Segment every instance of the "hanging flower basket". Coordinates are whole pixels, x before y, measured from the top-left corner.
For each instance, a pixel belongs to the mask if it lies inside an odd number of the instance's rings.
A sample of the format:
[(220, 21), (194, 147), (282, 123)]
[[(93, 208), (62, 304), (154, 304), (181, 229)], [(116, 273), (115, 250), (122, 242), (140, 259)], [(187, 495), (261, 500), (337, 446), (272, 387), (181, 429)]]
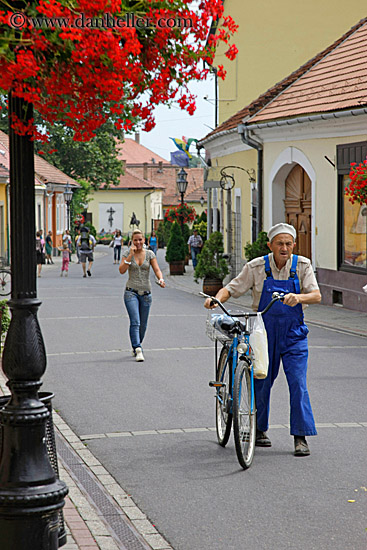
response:
[(349, 186), (345, 188), (345, 194), (349, 197), (349, 201), (353, 204), (356, 202), (362, 205), (365, 204), (367, 205), (367, 159), (359, 164), (355, 163), (351, 163), (351, 169), (349, 174), (350, 180)]
[(196, 214), (195, 208), (191, 206), (186, 203), (182, 205), (176, 206), (170, 206), (165, 213), (165, 220), (172, 223), (176, 221), (180, 224), (183, 217), (183, 222), (184, 224), (193, 222), (195, 220)]

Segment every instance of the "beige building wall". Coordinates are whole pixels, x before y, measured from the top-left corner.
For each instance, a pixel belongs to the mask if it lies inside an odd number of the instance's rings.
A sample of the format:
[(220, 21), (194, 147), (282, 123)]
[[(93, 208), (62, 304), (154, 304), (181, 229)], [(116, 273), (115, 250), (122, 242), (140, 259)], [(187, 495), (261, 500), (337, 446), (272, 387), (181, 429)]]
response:
[[(326, 138), (303, 140), (296, 140), (268, 143), (264, 144), (264, 230), (267, 231), (272, 224), (281, 221), (281, 216), (285, 214), (284, 203), (282, 208), (281, 185), (293, 167), (293, 164), (283, 164), (283, 170), (278, 169), (286, 157), (290, 147), (294, 148), (293, 156), (304, 160), (304, 168), (313, 182), (312, 197), (313, 262), (315, 268), (319, 267), (333, 270), (337, 270), (337, 244), (338, 198), (338, 185), (336, 161), (336, 149), (338, 145), (363, 141), (367, 139), (367, 134), (334, 138)], [(335, 164), (335, 168), (326, 160), (325, 155)]]
[[(244, 257), (244, 247), (247, 242), (252, 240), (252, 223), (251, 200), (251, 186), (248, 174), (241, 169), (231, 168), (225, 171), (235, 177), (235, 186), (231, 192), (232, 212), (236, 211), (236, 195), (240, 197), (240, 206), (242, 218), (241, 229), (242, 229), (241, 236), (242, 257)], [(248, 150), (227, 155), (223, 157), (216, 158), (212, 163), (212, 167), (221, 166), (219, 167), (234, 166), (246, 169), (254, 167), (256, 171), (257, 163), (257, 152), (254, 150)], [(224, 215), (223, 219), (224, 231), (223, 235), (224, 239), (225, 250), (227, 251), (227, 241), (228, 235), (227, 216), (228, 192), (224, 190), (224, 203), (223, 207)], [(219, 197), (218, 204), (218, 208), (221, 209)]]
[[(133, 229), (129, 226), (133, 211), (140, 222), (139, 228), (145, 233), (151, 233), (152, 208), (152, 204), (155, 212), (160, 207), (156, 205), (162, 202), (161, 195), (161, 191), (149, 190), (145, 189), (127, 190), (110, 189), (108, 190), (99, 190), (92, 193), (92, 199), (88, 206), (88, 212), (92, 213), (93, 224), (99, 232), (100, 228), (101, 230), (99, 216), (99, 207), (100, 203), (106, 203), (110, 204), (123, 205), (123, 226), (120, 228), (125, 235)], [(107, 231), (107, 227), (103, 228)]]
[(219, 124), (250, 103), (256, 98), (330, 45), (367, 14), (366, 4), (364, 0), (349, 0), (348, 5), (342, 0), (308, 0), (307, 2), (298, 0), (267, 0), (263, 2), (254, 2), (247, 0), (225, 0), (225, 15), (231, 15), (240, 27), (233, 40), (239, 51), (236, 61), (229, 61), (224, 54), (228, 46), (220, 46), (215, 57), (215, 67), (222, 63), (227, 71), (226, 81), (219, 80)]

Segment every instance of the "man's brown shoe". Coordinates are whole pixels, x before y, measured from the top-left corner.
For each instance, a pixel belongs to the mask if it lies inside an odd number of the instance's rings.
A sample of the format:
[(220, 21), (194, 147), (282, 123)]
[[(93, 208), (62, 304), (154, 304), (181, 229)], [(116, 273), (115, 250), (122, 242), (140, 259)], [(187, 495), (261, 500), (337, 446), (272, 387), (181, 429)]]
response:
[(271, 447), (271, 442), (266, 433), (259, 430), (256, 430), (256, 437), (255, 446), (264, 447)]
[(294, 456), (309, 456), (310, 452), (305, 436), (294, 436), (294, 443), (295, 447)]

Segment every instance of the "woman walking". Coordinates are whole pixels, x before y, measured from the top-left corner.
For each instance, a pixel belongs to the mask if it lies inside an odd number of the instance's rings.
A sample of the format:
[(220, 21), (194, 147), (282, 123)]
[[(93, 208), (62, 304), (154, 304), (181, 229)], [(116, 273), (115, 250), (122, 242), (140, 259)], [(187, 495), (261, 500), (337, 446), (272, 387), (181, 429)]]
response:
[(113, 240), (114, 258), (114, 264), (120, 262), (122, 243), (122, 238), (121, 231), (117, 230)]
[(152, 251), (144, 248), (144, 236), (140, 230), (135, 230), (132, 234), (132, 243), (130, 249), (124, 252), (119, 268), (120, 273), (123, 274), (128, 270), (129, 276), (124, 295), (124, 302), (129, 316), (130, 322), (129, 334), (133, 350), (133, 354), (138, 362), (144, 361), (142, 345), (147, 326), (150, 308), (152, 302), (150, 276), (150, 265), (158, 279), (157, 283), (164, 289), (165, 283), (155, 255)]
[(42, 237), (41, 231), (37, 231), (36, 236), (36, 249), (37, 265), (37, 269), (38, 277), (41, 277), (41, 274), (42, 266), (45, 262), (44, 245), (44, 241)]
[(52, 231), (49, 231), (47, 236), (46, 237), (45, 247), (46, 255), (46, 260), (47, 264), (52, 264), (54, 263), (52, 259), (53, 244), (52, 237)]
[(157, 236), (154, 230), (153, 230), (149, 239), (149, 246), (150, 250), (154, 252), (155, 255), (157, 253), (158, 245), (158, 241)]

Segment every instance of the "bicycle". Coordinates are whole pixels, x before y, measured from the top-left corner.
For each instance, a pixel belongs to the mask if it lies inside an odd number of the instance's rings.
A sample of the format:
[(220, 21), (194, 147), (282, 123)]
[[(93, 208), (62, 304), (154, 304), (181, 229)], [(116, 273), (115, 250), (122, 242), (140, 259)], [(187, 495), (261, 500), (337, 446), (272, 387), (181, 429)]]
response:
[(6, 296), (11, 294), (11, 270), (3, 267), (1, 268), (0, 269), (0, 296)]
[[(219, 300), (200, 292), (202, 296), (209, 298), (220, 307), (227, 316), (226, 325), (222, 323), (221, 331), (217, 330), (212, 320), (207, 321), (207, 334), (215, 343), (216, 381), (209, 381), (209, 386), (216, 388), (216, 431), (219, 445), (225, 447), (229, 439), (233, 423), (233, 430), (236, 452), (239, 463), (245, 469), (250, 467), (254, 457), (256, 434), (256, 410), (254, 386), (254, 357), (249, 341), (251, 331), (250, 319), (257, 316), (257, 313), (246, 312), (233, 314), (228, 311)], [(284, 294), (273, 292), (271, 301), (261, 313), (263, 316), (277, 300), (283, 300)], [(223, 344), (218, 361), (218, 354), (217, 345), (218, 341)], [(240, 322), (239, 317), (245, 318), (245, 323)]]

